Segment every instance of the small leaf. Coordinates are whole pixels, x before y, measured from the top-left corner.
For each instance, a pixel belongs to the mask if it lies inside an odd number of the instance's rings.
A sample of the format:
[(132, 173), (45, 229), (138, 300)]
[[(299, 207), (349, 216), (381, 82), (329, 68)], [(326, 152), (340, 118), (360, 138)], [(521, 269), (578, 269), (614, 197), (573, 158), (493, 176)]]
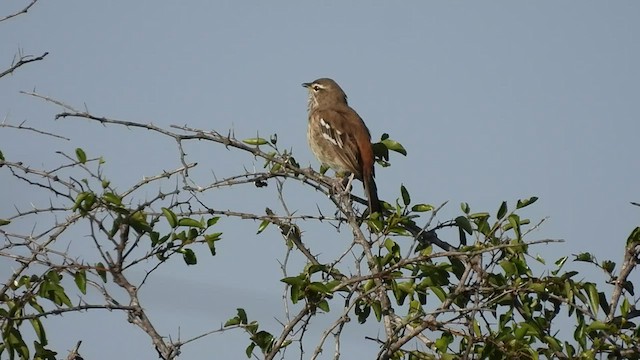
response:
[(616, 264), (615, 262), (607, 260), (608, 261), (603, 261), (601, 266), (606, 272), (610, 274), (614, 271)]
[(2, 226), (10, 224), (11, 222), (10, 220), (2, 219), (0, 219), (0, 226)]
[(461, 210), (466, 214), (468, 214), (470, 211), (470, 207), (468, 203), (464, 202), (459, 206), (461, 206)]
[(514, 231), (515, 234), (517, 239), (521, 239), (520, 224), (520, 217), (516, 214), (509, 214), (508, 219), (509, 223)]
[(193, 265), (197, 264), (197, 258), (193, 250), (189, 249), (183, 249), (182, 251), (184, 260), (187, 265)]
[(517, 202), (516, 208), (519, 209), (523, 208), (532, 204), (536, 202), (539, 199), (536, 197), (531, 197), (531, 198), (519, 200)]
[(103, 199), (107, 202), (116, 205), (122, 205), (122, 201), (120, 197), (114, 193), (108, 192), (103, 195)]
[(254, 137), (256, 138), (250, 138), (242, 140), (245, 143), (249, 145), (257, 145), (255, 146), (265, 145), (269, 143), (266, 139), (258, 137)]
[(430, 289), (438, 298), (441, 301), (445, 301), (446, 299), (446, 294), (442, 287), (438, 286), (431, 286)]
[(397, 152), (405, 156), (407, 155), (406, 149), (398, 142), (390, 139), (386, 139), (381, 141), (389, 150)]
[(86, 155), (83, 149), (77, 147), (75, 151), (78, 162), (82, 164), (85, 164), (87, 159)]
[(328, 313), (330, 312), (330, 308), (328, 303), (326, 299), (321, 301), (317, 304), (318, 308), (319, 308), (325, 312)]
[(631, 233), (628, 238), (626, 243), (627, 245), (636, 244), (640, 243), (640, 227), (636, 227)]
[(602, 330), (608, 330), (610, 326), (605, 323), (599, 321), (595, 321), (593, 322), (587, 326), (587, 331)]
[(374, 315), (375, 315), (378, 322), (381, 321), (382, 317), (382, 307), (380, 301), (374, 301), (373, 303), (372, 301), (371, 307), (374, 311)]
[(426, 212), (431, 211), (435, 208), (431, 205), (425, 204), (417, 204), (413, 206), (411, 210), (415, 212)]
[(408, 191), (404, 185), (401, 185), (401, 194), (403, 201), (404, 205), (407, 206), (409, 205), (411, 201), (409, 192)]
[(593, 255), (590, 253), (584, 252), (586, 253), (581, 253), (577, 255), (575, 261), (588, 262), (593, 262), (594, 260)]
[(85, 270), (79, 270), (79, 271), (75, 273), (74, 278), (76, 285), (81, 292), (86, 295), (86, 274)]
[(303, 284), (304, 282), (304, 280), (297, 276), (295, 277), (287, 277), (280, 280), (280, 281), (285, 283), (289, 285), (296, 286), (296, 285), (299, 286)]
[(253, 351), (257, 343), (251, 342), (247, 347), (245, 350), (245, 355), (246, 353), (247, 358), (251, 358), (253, 353)]
[(510, 277), (517, 273), (517, 268), (515, 264), (507, 260), (504, 260), (499, 263), (505, 272), (505, 276)]
[(146, 215), (141, 211), (135, 211), (129, 218), (129, 223), (134, 230), (141, 234), (148, 233), (153, 230), (146, 220)]
[(506, 201), (503, 201), (498, 211), (497, 216), (498, 219), (502, 219), (506, 214), (508, 210), (508, 209)]
[(477, 212), (479, 213), (474, 213), (469, 215), (469, 218), (474, 219), (481, 219), (490, 217), (490, 214), (487, 212)]
[(161, 209), (171, 228), (176, 228), (178, 225), (178, 220), (176, 215), (172, 211), (167, 208), (161, 208)]
[(242, 308), (237, 308), (237, 315), (240, 320), (241, 324), (247, 324), (248, 320), (245, 310)]
[(271, 223), (270, 221), (265, 219), (260, 224), (257, 231), (257, 234), (259, 234), (265, 230), (270, 224)]
[(30, 322), (39, 340), (39, 341), (42, 345), (46, 345), (48, 341), (47, 340), (45, 330), (42, 325), (41, 321), (37, 318), (33, 319), (30, 319)]
[(107, 281), (107, 272), (105, 267), (103, 263), (102, 262), (98, 262), (95, 267), (96, 269), (96, 271), (103, 281), (105, 284)]
[(217, 217), (213, 217), (207, 220), (207, 227), (210, 227), (214, 225), (219, 221), (220, 217), (219, 216)]
[(218, 231), (218, 233), (207, 234), (203, 236), (208, 245), (212, 256), (215, 256), (216, 254), (215, 242), (219, 241), (221, 238), (222, 233)]
[(180, 218), (178, 222), (178, 226), (182, 226), (189, 227), (204, 229), (205, 227), (201, 222), (194, 219), (188, 218)]
[(468, 219), (466, 217), (462, 216), (458, 216), (455, 220), (456, 225), (464, 230), (470, 235), (472, 235), (473, 231), (472, 226)]
[(331, 294), (331, 290), (327, 286), (320, 282), (313, 282), (309, 284), (307, 288), (312, 291), (320, 293), (329, 294)]
[(598, 292), (596, 286), (592, 283), (586, 283), (585, 282), (584, 287), (587, 292), (591, 309), (594, 314), (597, 314), (599, 310), (599, 297)]

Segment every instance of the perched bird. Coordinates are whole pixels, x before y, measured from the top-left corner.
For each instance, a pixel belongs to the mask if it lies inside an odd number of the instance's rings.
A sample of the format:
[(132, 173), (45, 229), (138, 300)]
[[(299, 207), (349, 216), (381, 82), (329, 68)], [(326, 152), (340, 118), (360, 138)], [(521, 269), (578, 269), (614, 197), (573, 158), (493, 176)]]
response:
[(308, 110), (309, 115), (307, 136), (310, 147), (316, 158), (323, 164), (340, 173), (348, 172), (363, 182), (365, 192), (367, 196), (370, 213), (376, 212), (381, 213), (381, 207), (374, 178), (374, 156), (370, 133), (364, 122), (354, 109), (348, 105), (347, 96), (340, 86), (334, 80), (327, 78), (321, 78), (312, 82), (301, 84), (309, 91)]

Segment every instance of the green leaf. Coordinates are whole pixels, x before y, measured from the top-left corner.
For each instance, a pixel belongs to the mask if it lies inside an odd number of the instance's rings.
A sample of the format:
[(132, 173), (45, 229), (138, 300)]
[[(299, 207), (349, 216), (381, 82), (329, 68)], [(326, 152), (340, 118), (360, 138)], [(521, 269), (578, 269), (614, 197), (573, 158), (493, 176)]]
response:
[(508, 211), (508, 209), (506, 201), (503, 201), (498, 211), (497, 215), (497, 219), (501, 219), (505, 216)]
[(178, 226), (190, 227), (203, 229), (206, 227), (199, 221), (194, 219), (188, 218), (180, 218), (178, 222)]
[(226, 321), (223, 326), (224, 327), (234, 326), (240, 324), (240, 319), (236, 316)]
[(599, 310), (599, 297), (597, 289), (594, 283), (586, 283), (585, 282), (584, 287), (587, 292), (589, 299), (590, 304), (593, 314), (597, 315), (597, 314)]
[(321, 282), (311, 282), (307, 287), (309, 290), (320, 293), (327, 294), (331, 294), (331, 290)]
[(184, 260), (187, 265), (193, 265), (197, 264), (197, 258), (193, 250), (189, 249), (182, 249), (183, 257)]
[(0, 219), (0, 226), (2, 226), (10, 224), (11, 222), (10, 220), (2, 219)]
[(328, 303), (326, 299), (324, 299), (317, 304), (318, 308), (319, 308), (325, 312), (328, 313), (330, 312), (330, 308)]
[(487, 212), (478, 212), (469, 215), (467, 216), (471, 219), (481, 219), (490, 217), (490, 214)]
[(270, 221), (265, 219), (260, 224), (257, 231), (257, 234), (259, 234), (265, 230), (270, 224), (271, 223)]
[(178, 225), (178, 220), (176, 215), (172, 211), (167, 208), (161, 208), (161, 209), (171, 228), (176, 228)]
[(257, 145), (255, 146), (265, 145), (269, 143), (266, 139), (258, 137), (254, 137), (256, 138), (250, 138), (242, 140), (245, 143), (249, 145)]
[(610, 274), (614, 271), (616, 264), (615, 262), (607, 260), (608, 261), (603, 261), (601, 265), (604, 270), (608, 273)]
[(219, 221), (220, 217), (218, 216), (214, 217), (213, 217), (207, 220), (207, 227), (210, 227), (214, 225)]
[(435, 208), (431, 205), (425, 204), (417, 204), (413, 206), (411, 210), (415, 212), (426, 212), (431, 211)]
[(515, 264), (510, 261), (506, 260), (503, 260), (499, 263), (505, 272), (506, 277), (510, 277), (517, 273), (517, 268)]
[[(17, 329), (11, 327), (7, 333), (3, 332), (3, 341), (6, 335), (6, 341), (9, 349), (13, 349), (15, 351), (20, 355), (22, 359), (30, 359), (29, 350), (20, 333)], [(9, 357), (13, 359), (13, 356)]]
[(631, 244), (636, 244), (640, 243), (640, 227), (636, 227), (631, 233), (628, 238), (626, 244), (628, 245), (627, 246)]
[(439, 286), (432, 286), (428, 288), (437, 296), (440, 301), (445, 301), (446, 299), (446, 292)]
[(95, 265), (96, 271), (103, 281), (105, 284), (107, 281), (107, 273), (106, 268), (102, 262), (99, 262)]
[(594, 261), (594, 258), (592, 254), (590, 253), (585, 252), (577, 255), (575, 261), (586, 262), (590, 262), (590, 263)]
[(240, 320), (240, 323), (243, 324), (247, 324), (248, 320), (247, 315), (244, 309), (242, 308), (237, 308), (237, 315)]
[(461, 206), (461, 210), (466, 214), (468, 214), (470, 211), (470, 207), (468, 203), (464, 202), (459, 206)]
[(380, 301), (373, 301), (371, 305), (371, 307), (373, 310), (375, 315), (378, 322), (380, 322), (382, 318), (382, 307)]
[(455, 220), (456, 225), (464, 230), (470, 235), (472, 235), (473, 231), (472, 226), (468, 219), (464, 216), (458, 216)]
[(114, 193), (108, 192), (103, 195), (103, 199), (107, 202), (116, 205), (122, 205), (122, 201), (120, 197)]
[(41, 322), (38, 318), (34, 318), (29, 320), (39, 341), (41, 344), (46, 346), (48, 342), (47, 341), (46, 333), (44, 327), (43, 327)]
[(404, 185), (401, 185), (401, 194), (403, 201), (404, 205), (407, 206), (409, 205), (411, 201), (409, 192), (408, 191)]
[(551, 273), (555, 276), (561, 269), (568, 259), (568, 256), (564, 256), (555, 261), (555, 264), (557, 267), (558, 268)]
[(448, 332), (444, 332), (442, 336), (443, 337), (441, 337), (435, 341), (435, 345), (439, 352), (443, 353), (447, 351), (448, 346), (453, 342), (454, 338), (452, 334)]
[(595, 331), (607, 331), (610, 327), (611, 326), (607, 324), (599, 321), (595, 321), (593, 322), (587, 326), (587, 330), (588, 332)]
[(78, 162), (82, 164), (85, 164), (87, 159), (86, 155), (83, 149), (77, 147), (75, 151)]
[(508, 217), (509, 224), (514, 231), (517, 239), (521, 239), (520, 224), (520, 217), (516, 214), (510, 214)]
[(294, 277), (287, 277), (280, 280), (282, 282), (286, 283), (286, 284), (294, 286), (294, 285), (301, 286), (304, 284), (305, 280), (301, 278), (298, 276)]
[(405, 156), (407, 155), (406, 149), (398, 142), (390, 139), (386, 139), (381, 141), (389, 150), (397, 152)]
[(74, 281), (81, 292), (86, 295), (86, 273), (84, 269), (76, 272), (74, 276)]
[(136, 211), (130, 215), (129, 219), (129, 223), (132, 228), (139, 233), (142, 234), (151, 232), (153, 229), (149, 225), (146, 219), (146, 215), (141, 211)]
[(245, 355), (246, 353), (247, 358), (251, 358), (253, 353), (253, 351), (256, 345), (254, 342), (251, 342), (247, 347), (245, 350)]
[(216, 233), (208, 234), (204, 235), (204, 238), (208, 245), (212, 256), (215, 256), (216, 254), (215, 242), (220, 240), (222, 234), (223, 233), (220, 232)]
[(555, 351), (562, 351), (562, 346), (558, 341), (556, 338), (552, 337), (547, 335), (548, 336), (544, 336), (543, 339), (550, 347), (552, 349)]
[(539, 199), (536, 197), (531, 197), (531, 198), (519, 200), (517, 202), (516, 208), (519, 209), (523, 208), (532, 204), (536, 202)]

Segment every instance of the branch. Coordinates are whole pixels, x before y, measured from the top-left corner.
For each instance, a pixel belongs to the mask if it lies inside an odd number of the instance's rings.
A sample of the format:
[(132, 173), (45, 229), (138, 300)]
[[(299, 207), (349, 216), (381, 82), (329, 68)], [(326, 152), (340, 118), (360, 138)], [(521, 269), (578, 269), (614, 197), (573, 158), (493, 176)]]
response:
[(61, 139), (69, 141), (70, 139), (66, 137), (47, 132), (30, 127), (23, 126), (24, 122), (17, 126), (13, 125), (7, 124), (3, 122), (0, 126), (1, 127), (11, 128), (15, 129), (32, 131), (41, 134)]
[(35, 3), (39, 0), (32, 0), (26, 7), (21, 10), (17, 12), (6, 16), (2, 18), (0, 18), (0, 22), (7, 20), (20, 15), (22, 14), (26, 14), (31, 7), (35, 5)]
[(26, 64), (37, 61), (43, 60), (48, 54), (48, 52), (46, 52), (40, 56), (36, 57), (32, 57), (31, 55), (23, 56), (21, 56), (20, 60), (16, 63), (14, 64), (8, 69), (0, 73), (0, 78), (12, 73), (18, 68)]

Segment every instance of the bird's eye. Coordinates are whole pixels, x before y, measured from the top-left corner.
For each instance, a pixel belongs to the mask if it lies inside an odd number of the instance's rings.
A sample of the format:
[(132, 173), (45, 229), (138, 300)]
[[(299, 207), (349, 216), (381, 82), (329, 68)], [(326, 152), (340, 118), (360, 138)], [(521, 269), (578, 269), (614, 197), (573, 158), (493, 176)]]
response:
[(313, 85), (313, 90), (316, 91), (320, 90), (322, 88), (318, 85)]

